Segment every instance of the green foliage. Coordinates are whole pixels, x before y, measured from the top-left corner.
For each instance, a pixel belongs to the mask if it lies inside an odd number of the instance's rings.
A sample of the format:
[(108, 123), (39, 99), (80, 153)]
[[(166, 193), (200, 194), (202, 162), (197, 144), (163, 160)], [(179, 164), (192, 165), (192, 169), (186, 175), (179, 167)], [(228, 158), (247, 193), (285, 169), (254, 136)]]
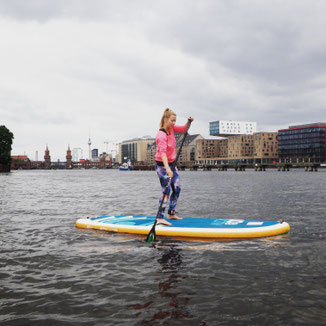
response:
[(11, 160), (11, 151), (12, 147), (11, 147), (14, 136), (12, 132), (4, 126), (2, 126), (4, 125), (0, 126), (0, 164), (10, 164)]

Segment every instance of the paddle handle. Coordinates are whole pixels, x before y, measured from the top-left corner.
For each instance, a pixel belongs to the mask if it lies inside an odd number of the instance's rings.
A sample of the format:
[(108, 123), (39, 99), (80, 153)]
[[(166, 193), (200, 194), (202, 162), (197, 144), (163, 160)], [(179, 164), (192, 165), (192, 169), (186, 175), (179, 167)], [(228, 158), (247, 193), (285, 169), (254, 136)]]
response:
[(180, 147), (178, 151), (177, 155), (173, 163), (172, 168), (171, 170), (174, 171), (174, 167), (175, 168), (181, 152), (184, 142), (188, 134), (188, 131), (190, 127), (192, 120), (188, 119), (188, 123), (186, 131), (184, 134), (184, 136), (180, 145)]

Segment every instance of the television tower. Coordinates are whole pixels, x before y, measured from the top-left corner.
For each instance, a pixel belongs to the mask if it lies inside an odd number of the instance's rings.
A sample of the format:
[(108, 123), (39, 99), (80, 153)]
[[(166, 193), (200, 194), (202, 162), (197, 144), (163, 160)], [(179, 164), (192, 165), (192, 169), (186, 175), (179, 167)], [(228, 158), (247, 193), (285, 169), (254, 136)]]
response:
[(106, 144), (106, 153), (108, 156), (108, 147), (109, 141), (107, 140), (103, 142), (105, 143), (103, 144)]
[(90, 136), (88, 141), (89, 149), (89, 159), (91, 162), (91, 141)]

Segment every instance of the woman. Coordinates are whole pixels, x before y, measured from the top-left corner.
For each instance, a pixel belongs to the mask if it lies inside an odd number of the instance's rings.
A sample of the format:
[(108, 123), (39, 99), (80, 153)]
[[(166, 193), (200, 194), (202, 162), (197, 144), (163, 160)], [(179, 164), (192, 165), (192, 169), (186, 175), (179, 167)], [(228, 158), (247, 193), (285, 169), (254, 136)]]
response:
[[(168, 108), (164, 112), (160, 124), (160, 129), (156, 136), (157, 151), (155, 156), (156, 164), (156, 171), (159, 177), (163, 192), (162, 196), (160, 200), (160, 205), (163, 198), (165, 189), (171, 177), (171, 183), (168, 189), (168, 192), (161, 209), (158, 215), (157, 224), (172, 225), (164, 219), (164, 212), (167, 199), (172, 189), (172, 193), (170, 199), (167, 219), (183, 219), (175, 214), (175, 209), (181, 189), (180, 184), (180, 180), (177, 168), (176, 166), (172, 172), (171, 168), (176, 158), (176, 150), (175, 152), (176, 143), (174, 133), (179, 132), (184, 133), (187, 129), (188, 122), (183, 126), (176, 126), (176, 114)], [(192, 121), (195, 119), (190, 116), (188, 120)]]

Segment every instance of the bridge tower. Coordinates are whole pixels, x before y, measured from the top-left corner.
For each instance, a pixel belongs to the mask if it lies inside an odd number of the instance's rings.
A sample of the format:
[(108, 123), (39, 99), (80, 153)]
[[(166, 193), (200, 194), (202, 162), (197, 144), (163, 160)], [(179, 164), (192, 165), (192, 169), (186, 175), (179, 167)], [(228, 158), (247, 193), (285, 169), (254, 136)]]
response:
[(68, 145), (68, 148), (66, 158), (66, 169), (71, 169), (72, 167), (72, 156), (70, 148), (70, 145)]
[(48, 148), (48, 144), (46, 147), (44, 158), (44, 168), (46, 169), (50, 169), (51, 167), (51, 161), (50, 152)]

